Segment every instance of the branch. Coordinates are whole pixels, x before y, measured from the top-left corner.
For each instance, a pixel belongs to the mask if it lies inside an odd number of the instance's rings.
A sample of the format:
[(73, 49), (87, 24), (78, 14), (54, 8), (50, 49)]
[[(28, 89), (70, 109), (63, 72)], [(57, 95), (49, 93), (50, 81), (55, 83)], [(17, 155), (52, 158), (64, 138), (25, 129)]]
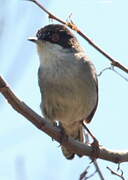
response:
[(111, 174), (121, 178), (122, 180), (126, 180), (125, 179), (123, 176), (123, 171), (121, 171), (121, 174), (119, 174), (111, 169), (112, 168), (107, 167), (107, 168), (111, 173)]
[(88, 168), (89, 169), (92, 162), (91, 160), (91, 162), (86, 168), (80, 175), (79, 180), (85, 180), (90, 178), (96, 174), (97, 172), (99, 176), (99, 177), (101, 180), (105, 180), (99, 167), (97, 162), (95, 161), (97, 160), (93, 161), (94, 167), (95, 165), (95, 170), (91, 175), (87, 176), (88, 172)]
[[(68, 139), (66, 135), (62, 136), (61, 130), (57, 127), (53, 126), (53, 124), (48, 120), (40, 116), (29, 107), (23, 102), (16, 97), (15, 95), (4, 80), (0, 75), (0, 91), (5, 98), (6, 98), (8, 102), (13, 108), (14, 109), (22, 115), (28, 120), (32, 123), (39, 129), (44, 132), (64, 146), (71, 151), (82, 156), (87, 156), (91, 157), (92, 156), (92, 152), (93, 150), (91, 146), (84, 144), (78, 141), (73, 139), (72, 137), (68, 137)], [(128, 151), (120, 152), (122, 151), (113, 151), (109, 150), (104, 147), (101, 146), (99, 150), (100, 150), (98, 158), (113, 162), (118, 163), (124, 162), (128, 162)]]
[(93, 162), (96, 169), (96, 172), (98, 172), (98, 174), (101, 180), (105, 180), (101, 171), (98, 165), (97, 161), (95, 161)]
[(35, 3), (38, 6), (46, 13), (47, 13), (49, 18), (53, 19), (67, 26), (71, 29), (75, 31), (82, 37), (92, 46), (105, 57), (112, 63), (110, 64), (118, 68), (127, 73), (128, 73), (128, 68), (119, 63), (119, 62), (110, 56), (110, 55), (97, 45), (86, 35), (74, 24), (72, 20), (69, 21), (71, 22), (66, 22), (62, 20), (53, 14), (44, 7), (43, 4), (42, 4), (37, 0), (27, 0), (25, 1), (30, 1)]

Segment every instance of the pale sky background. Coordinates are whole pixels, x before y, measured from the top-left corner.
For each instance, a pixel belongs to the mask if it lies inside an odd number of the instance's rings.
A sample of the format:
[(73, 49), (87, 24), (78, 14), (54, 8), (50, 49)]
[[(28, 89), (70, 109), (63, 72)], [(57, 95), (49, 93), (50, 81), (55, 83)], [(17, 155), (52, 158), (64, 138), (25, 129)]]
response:
[[(77, 157), (71, 161), (66, 160), (62, 154), (58, 143), (52, 141), (51, 138), (36, 128), (22, 116), (13, 110), (3, 97), (4, 96), (0, 95), (0, 115), (1, 119), (0, 132), (0, 180), (78, 180), (79, 175), (87, 166), (89, 162), (88, 157), (80, 158)], [(53, 22), (48, 20), (47, 15), (31, 2), (19, 0), (0, 0), (0, 54), (1, 58), (0, 63), (0, 73), (6, 80), (17, 96), (26, 103), (38, 113), (41, 114), (39, 106), (40, 102), (40, 94), (37, 81), (37, 72), (39, 63), (35, 45), (27, 41), (27, 38), (34, 35), (39, 28)], [(88, 36), (105, 50), (119, 61), (126, 66), (128, 66), (128, 1), (126, 0), (81, 0), (77, 1), (71, 0), (42, 0), (46, 7), (64, 20), (66, 20), (70, 13), (72, 13), (72, 19)], [(117, 149), (124, 150), (128, 149), (128, 143), (127, 139), (128, 135), (128, 119), (127, 115), (128, 103), (128, 82), (123, 79), (112, 71), (108, 70), (99, 77), (99, 106), (91, 124), (90, 123), (89, 127), (103, 146), (112, 149)], [(77, 37), (86, 50), (96, 67), (98, 73), (104, 68), (110, 66), (109, 61), (100, 54), (78, 35)], [(110, 172), (106, 169), (106, 165), (116, 170), (117, 165), (106, 161), (98, 160), (101, 169), (106, 180), (116, 180), (120, 179), (110, 174)], [(121, 166), (124, 172), (126, 179), (128, 179), (128, 163), (123, 163)], [(96, 174), (91, 180), (99, 180), (99, 178)], [(125, 76), (128, 80), (128, 75), (121, 72)], [(93, 170), (91, 168), (90, 174)]]

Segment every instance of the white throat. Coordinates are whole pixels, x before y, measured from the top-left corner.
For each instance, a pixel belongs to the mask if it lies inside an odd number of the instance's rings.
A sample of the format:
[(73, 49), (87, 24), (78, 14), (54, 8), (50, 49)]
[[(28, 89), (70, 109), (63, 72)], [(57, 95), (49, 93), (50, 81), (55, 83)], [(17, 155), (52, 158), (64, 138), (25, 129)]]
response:
[(39, 42), (38, 46), (37, 44), (38, 53), (40, 61), (40, 64), (41, 66), (48, 65), (46, 66), (56, 63), (56, 61), (62, 58), (63, 60), (63, 56), (67, 56), (67, 55), (66, 51), (68, 50), (63, 49), (60, 45), (54, 44), (46, 41), (44, 42)]
[[(73, 62), (76, 58), (76, 60), (79, 59), (85, 55), (84, 52), (83, 48), (81, 48), (81, 51), (77, 52), (76, 53), (71, 51), (70, 49), (66, 49), (57, 44), (51, 43), (47, 41), (39, 41), (37, 45), (37, 48), (40, 61), (40, 66), (45, 66), (50, 67), (55, 64), (61, 63), (61, 59), (62, 61), (64, 60), (68, 61), (73, 60)], [(75, 59), (74, 57), (75, 55)]]

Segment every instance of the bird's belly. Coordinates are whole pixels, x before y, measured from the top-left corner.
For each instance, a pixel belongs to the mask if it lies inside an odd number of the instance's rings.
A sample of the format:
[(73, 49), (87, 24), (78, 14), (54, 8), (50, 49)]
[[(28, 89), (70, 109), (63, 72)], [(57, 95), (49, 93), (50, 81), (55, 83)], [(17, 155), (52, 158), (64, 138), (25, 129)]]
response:
[(79, 121), (85, 118), (86, 119), (88, 115), (89, 115), (96, 105), (97, 101), (97, 90), (95, 81), (91, 71), (88, 70), (88, 68), (83, 68), (83, 64), (78, 63), (80, 62), (74, 62), (76, 63), (70, 61), (61, 61), (61, 63), (57, 64), (54, 66), (48, 67), (46, 70), (46, 67), (43, 69), (39, 71), (39, 84), (41, 92), (42, 99), (41, 108), (43, 114), (51, 120), (57, 120), (61, 121), (65, 123), (71, 121)]
[[(51, 84), (51, 88), (46, 88), (44, 93), (42, 106), (44, 106), (41, 108), (49, 119), (54, 120), (59, 120), (65, 123), (66, 123), (66, 119), (68, 122), (67, 122), (68, 124), (70, 120), (73, 121), (79, 121), (85, 118), (89, 115), (96, 103), (96, 99), (92, 97), (96, 97), (95, 94), (97, 92), (93, 91), (90, 91), (90, 88), (85, 85), (81, 85), (83, 86), (80, 88), (80, 84), (77, 85), (75, 82), (74, 87), (72, 83), (70, 83), (68, 87), (67, 84), (63, 84), (65, 83), (59, 85), (55, 85)], [(50, 87), (50, 85), (47, 86)]]

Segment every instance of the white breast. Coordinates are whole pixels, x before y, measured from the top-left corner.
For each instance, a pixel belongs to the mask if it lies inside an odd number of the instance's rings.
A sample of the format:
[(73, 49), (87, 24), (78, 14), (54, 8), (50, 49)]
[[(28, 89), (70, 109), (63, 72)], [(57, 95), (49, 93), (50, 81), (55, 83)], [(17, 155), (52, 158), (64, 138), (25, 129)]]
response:
[[(83, 52), (77, 53), (76, 54), (72, 53), (68, 50), (61, 48), (61, 46), (47, 42), (42, 43), (38, 46), (38, 50), (40, 61), (41, 72), (39, 76), (40, 80), (40, 87), (44, 90), (42, 91), (43, 105), (47, 108), (47, 112), (49, 115), (50, 119), (56, 119), (61, 121), (66, 124), (67, 123), (69, 124), (70, 121), (79, 121), (84, 118), (88, 116), (95, 106), (97, 101), (97, 91), (94, 77), (89, 64), (87, 63), (81, 64), (78, 59), (83, 56)], [(43, 111), (43, 106), (42, 108)]]

